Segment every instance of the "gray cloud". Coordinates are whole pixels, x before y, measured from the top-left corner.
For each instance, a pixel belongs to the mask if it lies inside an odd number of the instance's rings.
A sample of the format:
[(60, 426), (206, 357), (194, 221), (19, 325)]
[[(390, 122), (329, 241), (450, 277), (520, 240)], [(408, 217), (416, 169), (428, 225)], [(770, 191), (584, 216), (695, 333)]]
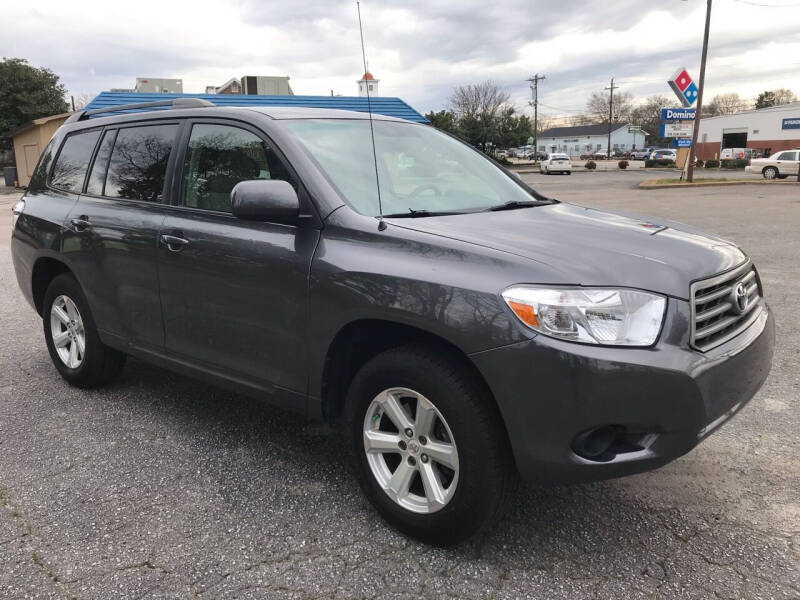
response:
[[(664, 81), (679, 66), (686, 66), (697, 77), (703, 3), (690, 1), (653, 4), (635, 0), (608, 2), (507, 0), (503, 2), (409, 0), (402, 2), (363, 0), (362, 7), (370, 68), (380, 79), (383, 93), (401, 96), (420, 111), (443, 108), (454, 86), (493, 78), (523, 107), (528, 96), (527, 77), (535, 71), (546, 71), (547, 79), (542, 88), (542, 101), (566, 112), (580, 110), (590, 92), (605, 87), (610, 76), (639, 98), (653, 93), (670, 94)], [(353, 94), (361, 66), (355, 2), (314, 1), (299, 3), (257, 0), (189, 4), (165, 16), (144, 0), (137, 14), (113, 13), (101, 22), (91, 18), (98, 10), (111, 10), (97, 0), (68, 8), (78, 20), (67, 24), (57, 4), (37, 3), (36, 9), (15, 6), (1, 27), (0, 54), (29, 58), (34, 64), (51, 67), (74, 93), (132, 86), (136, 76), (184, 77), (187, 91), (202, 91), (204, 85), (252, 72), (290, 74), (296, 93), (324, 94), (332, 87), (338, 93)], [(800, 17), (797, 10), (772, 10), (729, 2), (715, 9), (710, 56), (722, 66), (708, 71), (708, 85), (723, 91), (740, 90), (745, 97), (764, 84), (781, 81), (800, 92), (800, 79), (785, 55), (800, 56)], [(766, 52), (776, 43), (776, 61), (750, 61), (752, 52)]]

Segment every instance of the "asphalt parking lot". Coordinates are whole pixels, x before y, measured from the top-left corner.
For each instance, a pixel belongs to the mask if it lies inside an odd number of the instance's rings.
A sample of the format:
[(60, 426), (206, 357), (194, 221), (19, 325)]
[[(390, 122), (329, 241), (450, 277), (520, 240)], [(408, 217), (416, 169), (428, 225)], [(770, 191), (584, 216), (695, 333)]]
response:
[(0, 598), (548, 598), (661, 598), (800, 599), (800, 215), (800, 184), (641, 191), (634, 186), (651, 174), (630, 171), (559, 176), (523, 175), (536, 189), (562, 200), (668, 217), (713, 231), (739, 243), (757, 264), (777, 320), (778, 338), (772, 373), (757, 397), (733, 420), (688, 455), (655, 472), (595, 484), (547, 488), (522, 485), (507, 516), (488, 536), (454, 549), (431, 548), (408, 539), (387, 527), (362, 497), (346, 465), (346, 444), (336, 430), (132, 360), (118, 381), (103, 390), (83, 391), (66, 386), (50, 363), (38, 318), (19, 293), (9, 254), (10, 207), (17, 195), (0, 195), (0, 473)]

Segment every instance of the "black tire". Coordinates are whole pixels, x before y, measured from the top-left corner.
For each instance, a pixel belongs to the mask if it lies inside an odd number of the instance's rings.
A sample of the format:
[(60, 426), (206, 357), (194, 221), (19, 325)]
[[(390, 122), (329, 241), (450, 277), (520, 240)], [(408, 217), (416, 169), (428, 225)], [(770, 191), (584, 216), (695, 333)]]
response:
[(571, 171), (566, 171), (566, 175), (571, 175)]
[[(347, 393), (348, 429), (352, 438), (355, 471), (362, 490), (379, 513), (395, 528), (424, 542), (437, 545), (452, 545), (477, 534), (493, 523), (501, 514), (517, 483), (517, 475), (504, 427), (493, 399), (485, 388), (463, 365), (443, 352), (419, 345), (411, 345), (385, 351), (367, 362), (357, 373)], [(366, 413), (375, 397), (381, 392), (394, 387), (405, 387), (420, 393), (433, 403), (447, 422), (458, 451), (459, 468), (457, 485), (449, 502), (435, 512), (424, 514), (413, 512), (397, 503), (381, 487), (370, 468), (364, 446), (364, 425)]]
[[(110, 382), (120, 373), (124, 365), (126, 355), (103, 344), (100, 339), (87, 302), (80, 286), (71, 274), (63, 273), (54, 278), (50, 283), (45, 293), (43, 305), (43, 327), (47, 347), (54, 365), (64, 379), (73, 386), (84, 388), (96, 387)], [(61, 296), (66, 296), (75, 304), (82, 320), (85, 339), (85, 350), (80, 364), (75, 368), (70, 368), (59, 356), (53, 341), (51, 325), (51, 311), (54, 301)]]
[(775, 179), (779, 173), (777, 167), (765, 167), (762, 172), (764, 179)]

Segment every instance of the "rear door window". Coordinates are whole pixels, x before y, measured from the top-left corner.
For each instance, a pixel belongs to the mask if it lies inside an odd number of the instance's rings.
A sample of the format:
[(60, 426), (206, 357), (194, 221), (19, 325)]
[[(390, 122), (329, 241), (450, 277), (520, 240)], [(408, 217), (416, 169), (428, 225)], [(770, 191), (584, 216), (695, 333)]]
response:
[(114, 143), (117, 134), (117, 130), (109, 130), (105, 132), (92, 167), (86, 189), (86, 194), (99, 195), (103, 195), (106, 176), (109, 160)]
[(221, 212), (231, 212), (230, 194), (234, 186), (241, 181), (261, 179), (274, 179), (287, 181), (296, 187), (293, 179), (280, 159), (262, 138), (247, 130), (235, 126), (205, 123), (195, 123), (192, 128), (183, 166), (183, 206)]
[(50, 184), (53, 188), (74, 193), (81, 193), (91, 157), (101, 132), (100, 130), (93, 130), (68, 135), (64, 142), (51, 172)]
[(161, 201), (169, 159), (178, 127), (177, 123), (124, 128), (120, 129), (117, 134), (110, 157), (103, 195), (108, 197), (155, 202)]
[(797, 160), (795, 152), (782, 152), (777, 158), (777, 160), (785, 160), (792, 161)]

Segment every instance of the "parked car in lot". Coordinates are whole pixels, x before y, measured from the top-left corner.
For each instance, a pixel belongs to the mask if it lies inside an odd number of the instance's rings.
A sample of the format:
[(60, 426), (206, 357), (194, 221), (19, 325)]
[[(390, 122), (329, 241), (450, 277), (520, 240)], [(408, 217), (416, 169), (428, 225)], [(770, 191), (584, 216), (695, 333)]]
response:
[(572, 169), (572, 164), (569, 156), (565, 154), (553, 153), (548, 155), (540, 163), (540, 173), (546, 174), (557, 173), (564, 173), (570, 176)]
[(798, 156), (800, 149), (779, 151), (767, 158), (751, 159), (745, 169), (745, 173), (761, 173), (765, 179), (785, 178), (791, 175), (797, 175), (800, 167), (800, 162)]
[(430, 127), (378, 115), (296, 107), (225, 108), (181, 98), (170, 109), (117, 114), (123, 107), (73, 113), (45, 148), (23, 199), (14, 207), (11, 249), (17, 280), (25, 298), (41, 317), (45, 342), (55, 368), (68, 383), (84, 388), (105, 385), (121, 372), (127, 355), (257, 397), (314, 418), (343, 422), (361, 489), (386, 520), (407, 534), (438, 544), (454, 543), (486, 528), (501, 511), (518, 477), (541, 482), (593, 481), (655, 469), (686, 453), (736, 413), (752, 398), (770, 371), (775, 326), (755, 264), (735, 244), (676, 222), (601, 211), (547, 198), (473, 148)]
[(613, 158), (614, 154), (612, 149), (611, 151), (603, 149), (599, 149), (601, 150), (597, 150), (591, 154), (591, 157), (598, 160), (604, 160), (608, 159)]
[(655, 149), (651, 155), (651, 159), (656, 160), (666, 160), (677, 161), (677, 154), (676, 150), (672, 149)]
[(644, 160), (649, 159), (651, 155), (655, 148), (649, 147), (650, 148), (635, 149), (630, 152), (630, 158), (636, 160)]

